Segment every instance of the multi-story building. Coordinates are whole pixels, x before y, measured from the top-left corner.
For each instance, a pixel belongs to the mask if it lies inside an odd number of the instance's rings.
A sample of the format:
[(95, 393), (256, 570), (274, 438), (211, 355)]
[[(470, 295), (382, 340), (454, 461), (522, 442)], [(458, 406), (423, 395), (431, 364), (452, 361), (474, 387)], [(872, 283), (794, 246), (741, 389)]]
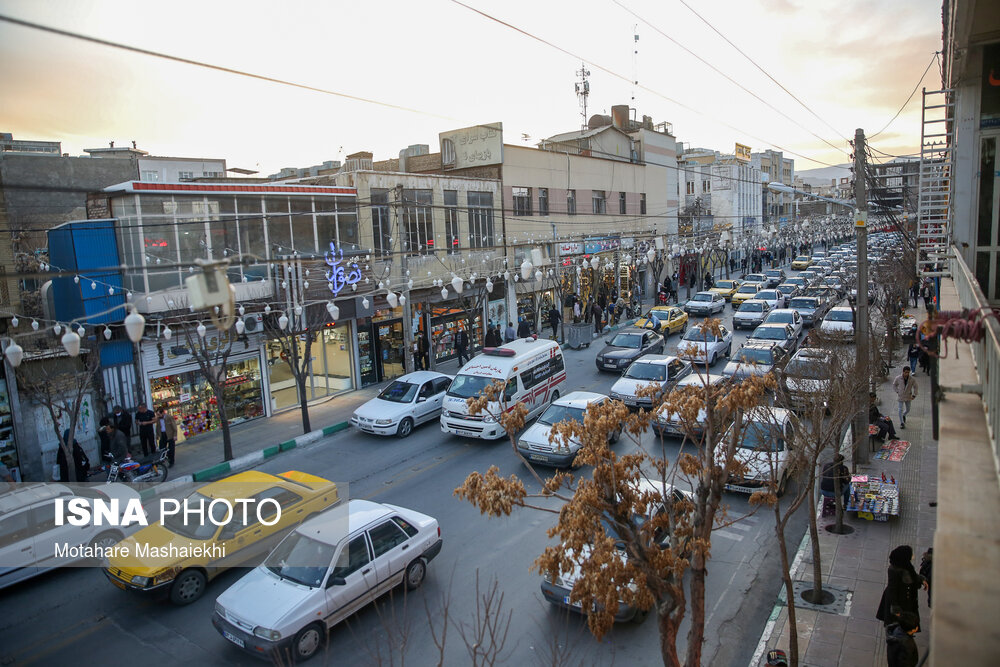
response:
[(36, 155), (61, 156), (61, 142), (54, 141), (32, 140), (14, 140), (12, 133), (0, 133), (0, 153), (27, 155)]
[(769, 190), (765, 185), (769, 182), (776, 182), (791, 186), (795, 181), (794, 160), (783, 156), (782, 152), (768, 149), (758, 153), (754, 153), (753, 157), (758, 160), (764, 181), (762, 204), (765, 229), (774, 226), (779, 228), (794, 222), (794, 199), (792, 195)]
[[(227, 176), (227, 167), (224, 159), (157, 156), (150, 156), (148, 152), (137, 148), (134, 141), (130, 147), (116, 147), (112, 141), (109, 147), (84, 149), (92, 158), (133, 159), (137, 163), (139, 181), (173, 183), (201, 179), (221, 179)], [(249, 173), (245, 170), (239, 170), (240, 173)]]
[(755, 157), (722, 154), (716, 151), (702, 148), (693, 148), (684, 151), (680, 162), (683, 178), (683, 237), (686, 233), (699, 240), (716, 239), (721, 232), (729, 230), (734, 247), (741, 247), (743, 239), (760, 231), (762, 222), (761, 210), (762, 186), (760, 165)]

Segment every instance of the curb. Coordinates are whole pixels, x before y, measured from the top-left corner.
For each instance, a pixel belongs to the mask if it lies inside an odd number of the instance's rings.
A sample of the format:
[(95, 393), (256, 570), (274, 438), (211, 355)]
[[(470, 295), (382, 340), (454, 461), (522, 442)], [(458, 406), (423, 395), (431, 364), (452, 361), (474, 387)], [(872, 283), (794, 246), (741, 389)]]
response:
[(140, 495), (142, 500), (165, 494), (182, 485), (194, 482), (212, 481), (233, 473), (252, 468), (264, 461), (280, 453), (311, 444), (325, 437), (347, 429), (350, 422), (342, 421), (299, 436), (293, 439), (252, 452), (233, 459), (160, 484), (141, 490)]

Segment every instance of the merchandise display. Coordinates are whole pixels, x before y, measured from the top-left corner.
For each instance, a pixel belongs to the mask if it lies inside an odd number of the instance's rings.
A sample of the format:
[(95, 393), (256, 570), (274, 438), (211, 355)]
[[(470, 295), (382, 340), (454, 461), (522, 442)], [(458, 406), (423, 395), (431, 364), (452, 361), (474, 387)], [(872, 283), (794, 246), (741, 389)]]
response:
[(880, 450), (873, 455), (873, 459), (888, 460), (888, 461), (899, 462), (903, 460), (910, 446), (910, 441), (895, 440), (891, 440), (883, 445)]
[(888, 479), (883, 472), (881, 477), (857, 476), (852, 476), (846, 511), (857, 512), (859, 518), (886, 522), (889, 516), (898, 516), (900, 512), (900, 500), (898, 483), (892, 475)]

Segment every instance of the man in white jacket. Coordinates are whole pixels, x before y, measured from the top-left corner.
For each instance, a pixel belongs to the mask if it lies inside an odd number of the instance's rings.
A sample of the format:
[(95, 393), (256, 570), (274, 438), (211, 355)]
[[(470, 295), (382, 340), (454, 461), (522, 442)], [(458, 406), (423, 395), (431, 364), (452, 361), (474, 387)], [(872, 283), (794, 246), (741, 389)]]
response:
[(900, 421), (900, 426), (905, 429), (906, 425), (906, 417), (910, 411), (911, 401), (916, 398), (918, 391), (917, 384), (915, 378), (911, 375), (909, 367), (904, 367), (901, 374), (893, 380), (892, 386), (897, 395)]

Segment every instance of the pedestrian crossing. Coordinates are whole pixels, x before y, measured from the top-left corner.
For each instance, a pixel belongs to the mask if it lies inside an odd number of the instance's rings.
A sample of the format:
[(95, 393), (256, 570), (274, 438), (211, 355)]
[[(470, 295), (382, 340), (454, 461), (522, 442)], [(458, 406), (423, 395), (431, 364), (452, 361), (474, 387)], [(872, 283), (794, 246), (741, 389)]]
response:
[(754, 515), (744, 518), (724, 528), (713, 530), (712, 535), (712, 539), (721, 538), (738, 542), (741, 541), (748, 535), (755, 531), (761, 519)]

